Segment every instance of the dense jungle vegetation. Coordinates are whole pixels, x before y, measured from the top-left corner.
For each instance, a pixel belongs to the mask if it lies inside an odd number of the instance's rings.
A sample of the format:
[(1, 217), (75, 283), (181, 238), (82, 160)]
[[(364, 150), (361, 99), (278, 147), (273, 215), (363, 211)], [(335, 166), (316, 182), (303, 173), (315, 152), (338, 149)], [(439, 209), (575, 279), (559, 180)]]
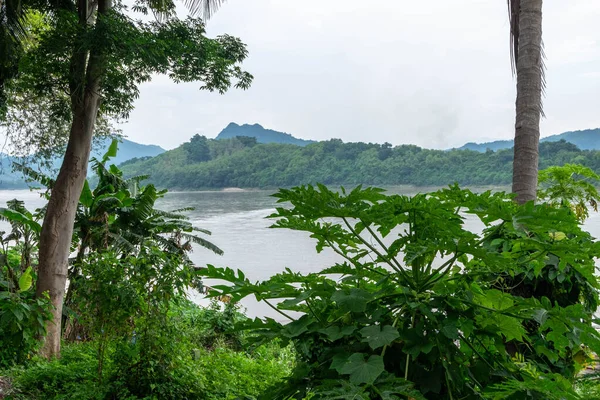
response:
[[(476, 193), (455, 186), (418, 196), (389, 195), (373, 187), (337, 191), (322, 185), (281, 189), (274, 195), (282, 205), (271, 217), (275, 228), (305, 231), (315, 240), (317, 252), (328, 246), (345, 260), (316, 273), (304, 274), (288, 270), (263, 282), (250, 282), (241, 271), (211, 266), (197, 268), (188, 259), (189, 250), (221, 252), (206, 236), (210, 233), (189, 223), (184, 210), (157, 210), (154, 202), (166, 193), (142, 182), (144, 177), (125, 179), (121, 170), (109, 162), (116, 152), (116, 141), (103, 158), (92, 163), (98, 185), (85, 184), (79, 204), (72, 247), (76, 251), (68, 269), (70, 283), (65, 302), (62, 358), (48, 361), (35, 355), (45, 323), (51, 317), (49, 301), (33, 296), (42, 209), (30, 213), (19, 200), (9, 202), (0, 215), (11, 224), (11, 231), (2, 234), (0, 289), (0, 389), (11, 399), (378, 399), (600, 399), (595, 379), (580, 375), (600, 351), (600, 335), (594, 327), (600, 284), (595, 274), (600, 245), (581, 226), (600, 198), (595, 186), (600, 177), (588, 168), (570, 164), (541, 171), (539, 204), (519, 205), (506, 193)], [(281, 318), (247, 319), (236, 305), (246, 296), (254, 296), (277, 311)], [(205, 290), (214, 301), (205, 309), (186, 300), (189, 288)], [(463, 225), (466, 215), (477, 217), (485, 227), (482, 232), (467, 231)], [(23, 167), (26, 173), (51, 189), (54, 181)], [(204, 289), (202, 279), (220, 279), (224, 284)]]
[[(231, 187), (252, 188), (267, 188), (286, 187), (317, 182), (330, 185), (395, 185), (442, 186), (454, 182), (464, 185), (509, 185), (512, 178), (513, 149), (505, 149), (496, 151), (480, 152), (464, 150), (430, 150), (411, 145), (405, 145), (393, 147), (389, 144), (357, 143), (345, 143), (338, 139), (310, 144), (303, 147), (287, 144), (257, 144), (255, 138), (249, 137), (215, 140), (196, 135), (190, 141), (175, 149), (149, 159), (133, 159), (121, 165), (126, 176), (149, 174), (151, 182), (159, 187), (175, 189), (202, 189)], [(582, 151), (572, 144), (563, 141), (540, 143), (540, 169), (567, 163), (580, 164), (600, 172), (600, 152), (592, 150)]]

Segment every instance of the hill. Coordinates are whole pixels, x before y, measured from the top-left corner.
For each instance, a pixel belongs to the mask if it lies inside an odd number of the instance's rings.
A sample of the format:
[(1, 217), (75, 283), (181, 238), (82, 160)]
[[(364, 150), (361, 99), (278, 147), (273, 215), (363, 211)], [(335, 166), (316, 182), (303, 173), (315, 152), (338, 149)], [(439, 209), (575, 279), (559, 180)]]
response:
[[(582, 150), (600, 150), (600, 128), (595, 129), (565, 132), (560, 134), (549, 136), (541, 139), (540, 142), (556, 142), (562, 140), (564, 140), (575, 145)], [(470, 150), (484, 152), (488, 149), (494, 151), (511, 148), (513, 147), (513, 140), (500, 140), (496, 141), (483, 143), (476, 143), (470, 142), (457, 149), (460, 150)]]
[[(166, 151), (159, 146), (142, 144), (125, 139), (121, 139), (117, 156), (113, 159), (113, 163), (118, 164), (137, 158), (142, 158), (153, 157)], [(12, 171), (12, 163), (15, 158), (2, 154), (0, 156), (0, 189), (19, 189), (26, 188), (27, 185), (21, 173)], [(111, 143), (111, 139), (103, 139), (94, 142), (91, 157), (99, 158), (105, 153)], [(62, 160), (56, 158), (53, 162), (54, 169), (58, 169)]]
[[(503, 149), (490, 154), (471, 151), (453, 150), (448, 151), (424, 149), (413, 145), (392, 146), (369, 143), (345, 143), (337, 139), (310, 144), (304, 147), (288, 144), (273, 143), (261, 144), (247, 137), (237, 137), (230, 139), (209, 139), (196, 135), (191, 141), (151, 159), (125, 163), (122, 168), (126, 176), (149, 174), (151, 182), (162, 188), (186, 190), (214, 189), (231, 187), (250, 188), (264, 188), (285, 187), (316, 182), (333, 185), (399, 185), (406, 184), (420, 186), (446, 185), (457, 182), (463, 185), (506, 185), (511, 183), (513, 153), (511, 149)], [(600, 151), (582, 151), (572, 144), (563, 141), (542, 143), (540, 147), (540, 168), (567, 163), (580, 163), (600, 172)]]
[[(142, 144), (132, 141), (123, 138), (119, 144), (117, 156), (111, 161), (117, 165), (129, 160), (136, 158), (153, 157), (165, 152), (165, 150), (159, 146), (155, 145)], [(94, 147), (92, 151), (92, 157), (100, 158), (105, 153), (112, 140), (110, 139), (105, 139), (98, 142)]]
[(232, 122), (216, 136), (216, 140), (229, 139), (239, 136), (255, 137), (258, 143), (276, 143), (291, 144), (301, 146), (305, 146), (315, 141), (296, 138), (290, 134), (269, 129), (264, 128), (260, 124), (248, 125), (250, 124), (239, 125)]

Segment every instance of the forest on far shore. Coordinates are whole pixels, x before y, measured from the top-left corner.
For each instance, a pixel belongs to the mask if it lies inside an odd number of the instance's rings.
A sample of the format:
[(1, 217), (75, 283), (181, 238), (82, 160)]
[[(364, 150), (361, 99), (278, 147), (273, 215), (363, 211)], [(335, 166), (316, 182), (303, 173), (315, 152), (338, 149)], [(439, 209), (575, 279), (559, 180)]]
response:
[[(232, 187), (257, 188), (290, 187), (295, 185), (319, 182), (330, 185), (394, 185), (443, 186), (455, 182), (461, 185), (509, 185), (512, 178), (513, 149), (482, 152), (466, 150), (431, 150), (412, 145), (393, 146), (389, 143), (379, 144), (358, 142), (345, 144), (340, 138), (311, 144), (303, 147), (289, 144), (259, 144), (254, 137), (239, 137), (217, 140), (196, 135), (188, 142), (175, 149), (151, 158), (129, 160), (121, 165), (126, 176), (150, 175), (150, 181), (160, 187), (172, 189), (196, 190)], [(560, 141), (540, 143), (540, 169), (572, 163), (583, 165), (600, 172), (600, 150), (581, 150), (571, 143)]]

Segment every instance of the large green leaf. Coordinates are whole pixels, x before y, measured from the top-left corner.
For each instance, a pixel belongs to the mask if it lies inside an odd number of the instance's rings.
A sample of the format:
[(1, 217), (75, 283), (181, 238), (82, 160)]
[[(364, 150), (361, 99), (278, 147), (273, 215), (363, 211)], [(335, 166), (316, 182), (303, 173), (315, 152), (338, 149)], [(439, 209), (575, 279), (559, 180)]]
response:
[(341, 328), (336, 325), (323, 329), (319, 330), (320, 333), (327, 335), (328, 339), (333, 342), (347, 336), (351, 335), (357, 328), (354, 326), (345, 326)]
[(377, 378), (385, 369), (383, 359), (380, 355), (372, 355), (367, 359), (365, 361), (365, 354), (359, 353), (354, 353), (349, 357), (347, 361), (339, 370), (340, 374), (350, 375), (350, 381), (355, 384), (368, 383), (373, 383)]
[(88, 208), (92, 206), (93, 202), (93, 197), (94, 197), (91, 189), (90, 188), (88, 180), (87, 179), (84, 181), (84, 185), (80, 196), (80, 202), (83, 206)]
[(103, 156), (102, 161), (102, 163), (106, 163), (110, 158), (112, 158), (116, 157), (118, 149), (118, 145), (119, 141), (117, 139), (113, 139), (107, 151)]
[(308, 331), (308, 326), (314, 321), (306, 315), (304, 315), (299, 319), (292, 322), (286, 325), (285, 326), (283, 333), (286, 336), (292, 338), (299, 336), (304, 332)]
[(400, 336), (397, 329), (395, 327), (388, 325), (381, 327), (378, 325), (372, 325), (364, 328), (360, 330), (360, 333), (363, 337), (363, 342), (367, 342), (373, 350), (390, 344), (396, 340)]
[(0, 208), (0, 217), (6, 220), (12, 224), (13, 223), (21, 224), (28, 227), (38, 234), (41, 230), (41, 226), (38, 222), (34, 220), (29, 216), (17, 211), (6, 208)]
[(340, 308), (347, 311), (356, 312), (362, 312), (366, 311), (366, 307), (368, 302), (373, 296), (369, 293), (360, 289), (353, 288), (336, 292), (332, 295), (331, 299), (337, 303)]
[(30, 289), (32, 285), (33, 280), (32, 275), (32, 268), (28, 267), (24, 273), (20, 277), (18, 282), (19, 286), (19, 290), (20, 292), (24, 292)]

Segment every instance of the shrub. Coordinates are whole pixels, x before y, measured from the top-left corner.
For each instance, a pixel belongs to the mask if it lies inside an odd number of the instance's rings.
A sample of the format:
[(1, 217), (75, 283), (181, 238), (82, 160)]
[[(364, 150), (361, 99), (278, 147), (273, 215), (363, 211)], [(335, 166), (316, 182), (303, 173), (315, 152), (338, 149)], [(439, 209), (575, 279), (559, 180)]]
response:
[(30, 267), (21, 276), (18, 280), (19, 287), (13, 289), (6, 281), (2, 281), (2, 275), (0, 275), (0, 368), (22, 363), (31, 357), (39, 346), (39, 337), (45, 334), (45, 323), (51, 319), (50, 303), (46, 297), (36, 298), (31, 286), (32, 279)]
[[(252, 330), (262, 342), (277, 339), (294, 344), (298, 361), (292, 377), (263, 395), (263, 399), (349, 399), (457, 399), (489, 398), (494, 399), (577, 399), (571, 380), (580, 365), (577, 357), (584, 346), (600, 352), (600, 336), (592, 326), (594, 306), (598, 297), (594, 260), (600, 255), (600, 246), (581, 228), (575, 214), (569, 208), (530, 203), (519, 207), (506, 193), (473, 193), (456, 187), (413, 197), (385, 194), (379, 189), (371, 188), (334, 192), (321, 185), (282, 189), (275, 196), (292, 207), (277, 208), (275, 227), (306, 231), (317, 241), (317, 252), (329, 247), (344, 260), (318, 273), (305, 275), (287, 270), (262, 283), (251, 283), (242, 272), (208, 266), (203, 275), (231, 283), (214, 287), (213, 296), (229, 295), (235, 302), (251, 294), (275, 308), (287, 323), (267, 318), (244, 323), (239, 327)], [(552, 284), (553, 289), (538, 296), (516, 295), (500, 279), (522, 277)], [(487, 227), (480, 234), (464, 229), (465, 214), (478, 219)], [(578, 295), (566, 302), (559, 301), (561, 292), (576, 286)], [(300, 312), (300, 317), (291, 317), (289, 312)]]
[(12, 396), (17, 400), (44, 400), (48, 399), (75, 400), (97, 400), (104, 399), (107, 391), (106, 387), (98, 384), (96, 372), (98, 363), (96, 356), (96, 347), (90, 343), (74, 343), (63, 346), (61, 358), (50, 361), (39, 358), (33, 359), (31, 364), (11, 370), (15, 392)]

